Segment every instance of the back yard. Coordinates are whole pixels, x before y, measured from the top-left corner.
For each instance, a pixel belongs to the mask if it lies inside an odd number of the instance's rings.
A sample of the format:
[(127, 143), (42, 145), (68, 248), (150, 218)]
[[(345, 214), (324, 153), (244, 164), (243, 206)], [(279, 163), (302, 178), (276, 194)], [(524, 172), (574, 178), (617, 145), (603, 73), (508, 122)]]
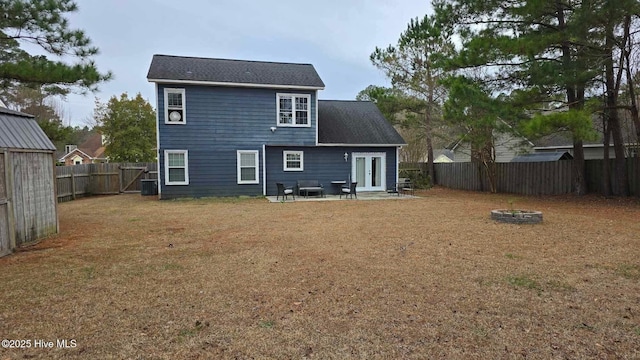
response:
[[(269, 203), (263, 199), (162, 201), (136, 195), (88, 198), (59, 205), (61, 234), (0, 261), (0, 331), (3, 339), (30, 339), (30, 349), (0, 349), (0, 359), (45, 358), (144, 359), (269, 358), (367, 359), (384, 358), (534, 358), (640, 358), (640, 205), (634, 200), (607, 200), (595, 197), (529, 198), (432, 189), (411, 200)], [(546, 219), (541, 225), (523, 226), (493, 223), (489, 218), (490, 209), (507, 208), (512, 199), (516, 208), (542, 210)], [(54, 349), (33, 348), (35, 339), (54, 341)], [(75, 347), (55, 349), (57, 339), (75, 340)]]

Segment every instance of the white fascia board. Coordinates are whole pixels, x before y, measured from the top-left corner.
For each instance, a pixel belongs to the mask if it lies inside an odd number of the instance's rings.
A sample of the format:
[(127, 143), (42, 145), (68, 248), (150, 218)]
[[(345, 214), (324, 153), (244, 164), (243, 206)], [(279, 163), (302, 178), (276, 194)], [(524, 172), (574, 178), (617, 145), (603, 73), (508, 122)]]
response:
[(316, 146), (329, 147), (400, 147), (408, 145), (406, 144), (357, 144), (335, 143), (320, 143)]
[(244, 83), (222, 82), (203, 81), (189, 80), (181, 80), (159, 79), (148, 79), (148, 82), (160, 83), (173, 84), (196, 85), (214, 86), (235, 87), (259, 88), (282, 89), (314, 90), (323, 90), (324, 87), (309, 86), (289, 85), (280, 85), (262, 84)]
[(95, 159), (83, 151), (78, 148), (75, 148), (75, 149), (65, 155), (58, 160), (61, 162), (63, 162), (67, 157), (76, 152), (78, 152), (84, 155), (91, 160), (93, 159)]
[[(548, 146), (540, 147), (542, 146), (534, 147), (534, 150), (540, 150), (561, 149), (573, 149), (573, 145), (560, 145), (558, 146)], [(593, 148), (604, 147), (604, 145), (602, 144), (584, 144), (583, 147), (586, 148)], [(628, 143), (625, 143), (624, 146), (629, 146), (632, 144)], [(614, 146), (614, 144), (609, 144), (610, 148)]]

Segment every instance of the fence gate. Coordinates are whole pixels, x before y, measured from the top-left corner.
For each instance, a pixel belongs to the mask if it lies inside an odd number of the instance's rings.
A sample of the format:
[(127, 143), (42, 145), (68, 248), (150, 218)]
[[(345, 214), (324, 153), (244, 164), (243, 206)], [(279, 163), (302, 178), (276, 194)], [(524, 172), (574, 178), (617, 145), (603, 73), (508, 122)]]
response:
[(7, 156), (8, 152), (0, 152), (0, 256), (3, 256), (11, 252), (11, 243), (10, 238), (11, 234), (9, 228), (10, 227), (9, 208), (7, 196), (8, 192), (7, 185), (8, 187), (8, 182), (6, 178), (8, 172), (5, 169)]
[(125, 193), (137, 193), (141, 192), (141, 182), (140, 180), (145, 178), (148, 171), (147, 167), (133, 166), (120, 166), (120, 186), (121, 184), (120, 192)]

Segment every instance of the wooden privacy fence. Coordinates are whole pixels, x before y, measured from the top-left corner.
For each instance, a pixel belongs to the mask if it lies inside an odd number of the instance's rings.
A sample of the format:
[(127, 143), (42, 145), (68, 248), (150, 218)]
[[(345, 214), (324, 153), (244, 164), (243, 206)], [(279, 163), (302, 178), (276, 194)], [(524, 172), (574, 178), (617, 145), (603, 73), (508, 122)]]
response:
[(141, 191), (141, 179), (157, 179), (157, 163), (100, 163), (96, 164), (88, 164), (69, 166), (56, 166), (56, 172), (57, 194), (58, 202), (63, 202), (73, 200), (79, 197), (93, 195), (107, 195), (123, 193), (133, 193)]
[[(528, 195), (558, 195), (571, 193), (573, 189), (573, 161), (556, 161), (554, 162), (501, 163), (496, 163), (496, 190), (500, 193), (510, 193)], [(464, 163), (445, 163), (435, 164), (435, 184), (456, 189), (479, 191), (488, 191), (490, 188), (486, 173), (481, 164), (468, 162)], [(586, 165), (586, 176), (589, 192), (603, 193), (603, 180), (602, 169), (604, 160), (587, 160)], [(640, 196), (640, 161), (636, 158), (627, 159), (629, 179), (629, 187), (632, 195)], [(611, 184), (615, 187), (615, 180), (613, 172), (613, 160), (610, 160), (611, 178)]]

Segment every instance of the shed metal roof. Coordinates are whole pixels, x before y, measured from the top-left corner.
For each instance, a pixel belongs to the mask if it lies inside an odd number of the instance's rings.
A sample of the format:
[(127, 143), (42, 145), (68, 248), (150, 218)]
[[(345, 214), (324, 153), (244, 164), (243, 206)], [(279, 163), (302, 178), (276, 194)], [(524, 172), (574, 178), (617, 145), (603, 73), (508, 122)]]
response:
[(561, 160), (570, 160), (574, 158), (570, 153), (566, 152), (542, 152), (540, 153), (536, 153), (520, 155), (513, 158), (510, 162), (551, 162)]
[(385, 145), (398, 146), (407, 144), (404, 140), (382, 114), (373, 102), (364, 101), (318, 100), (318, 143), (325, 145), (329, 144), (342, 145), (366, 145), (381, 146)]
[(274, 87), (306, 88), (311, 89), (323, 89), (325, 86), (312, 64), (287, 63), (239, 60), (178, 56), (163, 55), (154, 55), (146, 78), (152, 82), (199, 83), (216, 85), (239, 86)]
[(15, 111), (0, 107), (0, 148), (39, 150), (46, 150), (55, 151), (56, 149), (54, 145), (37, 123), (34, 117), (31, 115)]

